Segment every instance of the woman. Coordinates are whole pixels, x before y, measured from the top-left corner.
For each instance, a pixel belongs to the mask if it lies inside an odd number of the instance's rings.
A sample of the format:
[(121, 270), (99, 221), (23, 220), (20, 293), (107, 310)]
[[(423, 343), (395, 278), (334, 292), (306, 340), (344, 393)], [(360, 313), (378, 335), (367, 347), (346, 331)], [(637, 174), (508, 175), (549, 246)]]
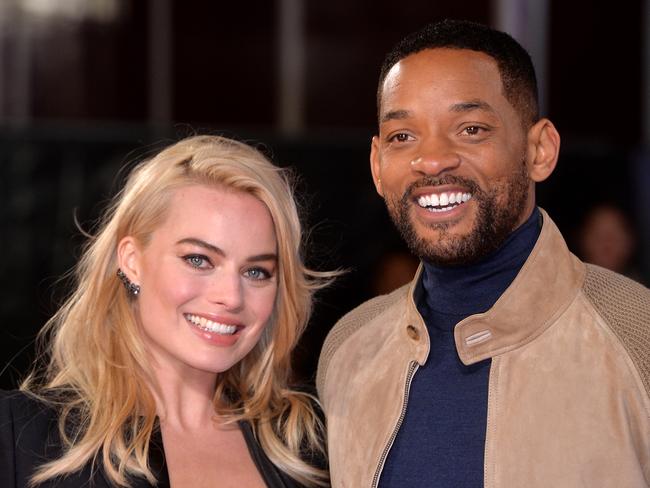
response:
[(3, 393), (0, 399), (0, 486), (119, 486), (126, 487), (155, 486), (198, 487), (229, 486), (324, 486), (327, 480), (323, 468), (322, 425), (314, 410), (313, 397), (289, 387), (290, 355), (309, 317), (312, 292), (325, 284), (332, 274), (309, 271), (300, 256), (301, 228), (290, 186), (283, 172), (248, 145), (218, 137), (199, 136), (183, 140), (136, 167), (106, 213), (96, 236), (90, 241), (76, 269), (77, 288), (41, 333), (46, 355), (17, 392)]

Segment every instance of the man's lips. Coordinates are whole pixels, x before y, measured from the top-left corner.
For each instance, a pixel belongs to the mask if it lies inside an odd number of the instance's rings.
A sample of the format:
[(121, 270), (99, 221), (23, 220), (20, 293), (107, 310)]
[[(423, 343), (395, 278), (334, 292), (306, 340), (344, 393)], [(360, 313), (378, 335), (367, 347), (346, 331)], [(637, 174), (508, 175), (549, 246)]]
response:
[(418, 205), (423, 208), (429, 208), (437, 210), (443, 210), (447, 208), (452, 208), (461, 204), (465, 203), (472, 198), (472, 194), (468, 192), (454, 191), (450, 192), (433, 192), (419, 196), (415, 199)]
[(447, 188), (441, 188), (421, 187), (412, 192), (412, 201), (422, 208), (434, 212), (442, 212), (449, 211), (469, 201), (473, 195), (472, 191), (465, 187), (445, 185)]

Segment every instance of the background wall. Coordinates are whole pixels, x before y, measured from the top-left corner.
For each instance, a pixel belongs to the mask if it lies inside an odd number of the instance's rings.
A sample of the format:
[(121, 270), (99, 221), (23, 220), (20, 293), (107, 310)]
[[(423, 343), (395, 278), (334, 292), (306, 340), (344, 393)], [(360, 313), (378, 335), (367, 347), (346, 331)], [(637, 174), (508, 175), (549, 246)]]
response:
[(401, 262), (405, 251), (372, 187), (368, 169), (368, 148), (375, 125), (375, 94), (378, 69), (385, 52), (404, 35), (428, 22), (446, 17), (461, 18), (487, 23), (512, 32), (530, 51), (538, 67), (544, 112), (555, 122), (563, 137), (560, 165), (550, 180), (539, 187), (539, 202), (554, 216), (576, 252), (580, 251), (582, 219), (595, 204), (606, 201), (623, 210), (637, 239), (637, 252), (624, 271), (648, 283), (648, 236), (650, 232), (650, 162), (645, 149), (650, 138), (647, 75), (650, 66), (646, 20), (650, 11), (647, 0), (621, 2), (504, 0), (463, 2), (414, 0), (403, 6), (383, 0), (331, 0), (324, 2), (297, 0), (230, 2), (203, 0), (4, 0), (0, 5), (0, 253), (0, 387), (13, 387), (33, 357), (33, 337), (68, 289), (58, 278), (73, 266), (84, 240), (75, 226), (75, 218), (89, 231), (105, 202), (120, 186), (120, 169), (187, 134), (208, 132), (233, 136), (260, 145), (280, 165), (293, 167), (301, 179), (302, 201), (310, 233), (309, 262), (317, 268), (349, 267), (350, 272), (320, 298), (311, 326), (295, 360), (301, 378), (311, 378), (324, 335), (341, 314), (388, 285), (378, 278), (389, 276), (382, 266)]

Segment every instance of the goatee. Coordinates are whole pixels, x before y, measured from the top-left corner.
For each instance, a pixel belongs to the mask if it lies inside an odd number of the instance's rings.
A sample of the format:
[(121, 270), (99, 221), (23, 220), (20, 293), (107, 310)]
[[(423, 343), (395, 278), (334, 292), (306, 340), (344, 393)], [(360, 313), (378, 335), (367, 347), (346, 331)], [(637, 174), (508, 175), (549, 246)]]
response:
[[(519, 171), (508, 181), (484, 191), (471, 179), (450, 175), (437, 178), (428, 176), (411, 184), (399, 200), (387, 200), (386, 204), (391, 218), (413, 254), (426, 261), (439, 266), (461, 266), (475, 263), (498, 249), (520, 222), (528, 200), (530, 180), (524, 163)], [(451, 233), (452, 223), (430, 224), (429, 227), (438, 231), (439, 236), (434, 243), (417, 234), (410, 215), (413, 204), (413, 192), (420, 187), (432, 187), (451, 184), (462, 186), (472, 194), (471, 202), (478, 206), (474, 227), (465, 235), (455, 235)], [(503, 203), (498, 202), (501, 194)]]

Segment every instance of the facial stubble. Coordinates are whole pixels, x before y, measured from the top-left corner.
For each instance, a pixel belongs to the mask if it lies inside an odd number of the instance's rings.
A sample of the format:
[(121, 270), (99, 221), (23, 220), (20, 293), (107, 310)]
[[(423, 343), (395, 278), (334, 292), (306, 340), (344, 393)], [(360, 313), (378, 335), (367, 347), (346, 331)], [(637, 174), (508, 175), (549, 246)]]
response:
[[(515, 229), (520, 222), (528, 200), (530, 180), (526, 168), (525, 162), (522, 161), (517, 172), (508, 180), (502, 183), (498, 183), (486, 191), (481, 189), (476, 182), (467, 178), (451, 175), (440, 177), (425, 177), (410, 185), (400, 199), (387, 199), (386, 203), (390, 216), (412, 253), (424, 260), (439, 266), (461, 266), (475, 263), (498, 249)], [(413, 193), (417, 188), (426, 186), (431, 187), (449, 184), (456, 184), (467, 188), (472, 195), (472, 200), (477, 207), (476, 218), (472, 229), (464, 235), (457, 235), (453, 233), (454, 222), (434, 223), (427, 225), (430, 229), (438, 231), (438, 238), (434, 241), (418, 234), (411, 217), (411, 211), (414, 204)], [(501, 194), (504, 198), (504, 203), (498, 202)]]

